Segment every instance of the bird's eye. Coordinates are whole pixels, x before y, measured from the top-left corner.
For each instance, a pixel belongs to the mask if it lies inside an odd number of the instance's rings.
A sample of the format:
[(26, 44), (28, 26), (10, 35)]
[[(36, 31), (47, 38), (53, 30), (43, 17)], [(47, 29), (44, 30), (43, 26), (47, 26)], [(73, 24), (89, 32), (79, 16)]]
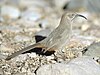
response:
[(71, 15), (74, 16), (74, 14)]
[(69, 18), (73, 18), (75, 14), (69, 14), (69, 16), (68, 14)]

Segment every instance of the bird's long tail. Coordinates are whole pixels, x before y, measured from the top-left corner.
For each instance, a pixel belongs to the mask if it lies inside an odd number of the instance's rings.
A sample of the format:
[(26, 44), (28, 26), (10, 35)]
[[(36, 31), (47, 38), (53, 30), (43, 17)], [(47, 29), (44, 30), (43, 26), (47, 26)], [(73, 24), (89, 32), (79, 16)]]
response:
[(43, 44), (39, 43), (37, 43), (32, 45), (31, 45), (21, 50), (14, 53), (6, 58), (6, 60), (10, 60), (11, 58), (15, 58), (14, 57), (19, 55), (20, 54), (30, 50), (37, 47), (38, 48), (43, 48), (44, 47)]

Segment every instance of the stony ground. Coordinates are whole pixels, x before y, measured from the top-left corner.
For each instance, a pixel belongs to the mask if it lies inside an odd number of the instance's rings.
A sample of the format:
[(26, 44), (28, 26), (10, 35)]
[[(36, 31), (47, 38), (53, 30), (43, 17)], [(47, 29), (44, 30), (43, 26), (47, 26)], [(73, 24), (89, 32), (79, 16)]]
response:
[[(69, 1), (67, 0), (63, 0), (62, 2), (59, 0), (49, 1), (51, 0), (25, 0), (27, 1), (21, 0), (0, 0), (0, 75), (79, 75), (83, 73), (83, 75), (100, 75), (100, 27), (100, 14), (96, 13), (92, 13), (81, 7), (76, 10), (72, 10), (64, 7)], [(52, 54), (41, 54), (38, 52), (34, 52), (34, 49), (29, 52), (20, 55), (8, 61), (5, 60), (5, 58), (13, 53), (22, 49), (23, 48), (35, 43), (38, 41), (36, 38), (40, 38), (47, 37), (49, 33), (57, 27), (60, 21), (62, 15), (65, 11), (69, 11), (76, 12), (81, 14), (88, 18), (87, 19), (87, 20), (80, 18), (75, 19), (72, 25), (73, 26), (72, 33), (73, 31), (72, 37), (69, 42), (64, 49), (63, 52), (56, 52)], [(74, 67), (77, 70), (73, 70)], [(87, 71), (84, 70), (87, 69)], [(41, 37), (36, 37), (39, 36)]]

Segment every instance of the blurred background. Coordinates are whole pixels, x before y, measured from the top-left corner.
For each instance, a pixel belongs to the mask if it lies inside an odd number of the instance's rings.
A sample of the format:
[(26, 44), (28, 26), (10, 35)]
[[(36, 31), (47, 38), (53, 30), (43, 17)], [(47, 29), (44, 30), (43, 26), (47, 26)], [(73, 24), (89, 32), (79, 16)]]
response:
[(14, 19), (18, 19), (19, 17), (22, 18), (29, 18), (31, 15), (31, 18), (30, 19), (34, 21), (41, 18), (43, 15), (47, 15), (47, 14), (51, 15), (53, 12), (53, 14), (55, 13), (59, 14), (57, 13), (62, 13), (64, 11), (69, 11), (78, 12), (82, 12), (86, 14), (92, 14), (90, 13), (94, 14), (92, 13), (99, 15), (100, 11), (100, 0), (61, 0), (63, 1), (59, 0), (0, 0), (0, 11), (1, 15), (0, 16), (0, 20), (3, 20), (4, 16), (5, 18)]
[(29, 20), (34, 22), (37, 21), (42, 20), (48, 16), (51, 17), (55, 18), (54, 17), (57, 15), (62, 15), (63, 12), (68, 11), (76, 12), (80, 12), (85, 15), (90, 17), (95, 17), (93, 16), (99, 17), (100, 13), (99, 15), (100, 11), (100, 0), (61, 0), (63, 1), (59, 0), (0, 0), (0, 22), (6, 20), (4, 21), (12, 20), (25, 19), (23, 20), (27, 21)]
[[(22, 48), (24, 44), (24, 46), (26, 46), (34, 42), (34, 36), (38, 35), (41, 36), (47, 37), (50, 32), (59, 25), (60, 20), (63, 13), (67, 11), (80, 13), (88, 19), (87, 21), (82, 18), (75, 19), (75, 21), (73, 24), (73, 34), (81, 36), (79, 35), (81, 35), (88, 39), (92, 38), (94, 41), (94, 37), (95, 37), (97, 41), (97, 37), (100, 40), (100, 4), (100, 0), (0, 0), (0, 42), (0, 48), (2, 52), (2, 50), (9, 51), (14, 50), (12, 49), (16, 47), (17, 51), (20, 45)], [(90, 37), (85, 37), (88, 36)], [(18, 48), (17, 46), (18, 44)], [(13, 46), (14, 44), (14, 47)]]

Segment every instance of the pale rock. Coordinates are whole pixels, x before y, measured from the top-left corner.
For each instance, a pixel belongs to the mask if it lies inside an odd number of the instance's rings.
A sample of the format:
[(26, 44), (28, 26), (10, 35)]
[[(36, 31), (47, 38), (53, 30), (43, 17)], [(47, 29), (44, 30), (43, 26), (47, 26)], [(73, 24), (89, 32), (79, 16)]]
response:
[(47, 61), (53, 60), (54, 58), (54, 56), (47, 56), (46, 59), (47, 57)]
[(84, 31), (85, 31), (91, 26), (87, 25), (85, 25), (85, 24), (81, 26), (81, 30)]
[(8, 5), (4, 5), (2, 6), (1, 7), (1, 14), (4, 18), (13, 19), (17, 19), (20, 15), (21, 14), (19, 9), (16, 7)]
[(90, 56), (93, 57), (100, 57), (100, 42), (96, 43), (92, 43), (87, 49), (87, 50), (84, 55)]
[(37, 56), (36, 53), (28, 53), (29, 57), (34, 58), (38, 57)]
[(100, 65), (95, 61), (91, 58), (89, 57), (78, 57), (80, 58), (76, 58), (72, 60), (68, 63), (67, 64), (61, 63), (52, 64), (48, 65), (41, 66), (37, 71), (37, 75), (100, 75)]
[(32, 22), (36, 21), (42, 17), (41, 13), (34, 11), (26, 11), (22, 13), (22, 18), (28, 21), (34, 21)]

